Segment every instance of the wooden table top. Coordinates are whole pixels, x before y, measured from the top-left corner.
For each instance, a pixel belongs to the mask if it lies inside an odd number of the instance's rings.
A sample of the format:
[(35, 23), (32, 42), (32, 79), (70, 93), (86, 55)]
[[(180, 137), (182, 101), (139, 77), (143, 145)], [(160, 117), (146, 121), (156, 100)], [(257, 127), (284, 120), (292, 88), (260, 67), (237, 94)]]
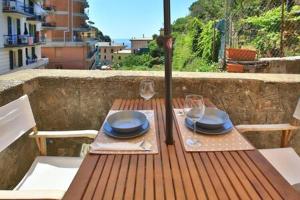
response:
[[(165, 199), (171, 200), (176, 199), (182, 200), (186, 199), (190, 200), (195, 199), (220, 199), (224, 200), (229, 199), (300, 199), (300, 196), (257, 150), (245, 151), (188, 153), (183, 148), (176, 124), (174, 122), (174, 136), (175, 144), (168, 146), (165, 143), (164, 118), (165, 112), (163, 99), (154, 99), (146, 102), (142, 100), (119, 100), (114, 101), (112, 109), (128, 110), (133, 109), (154, 109), (156, 117), (159, 144), (160, 150), (159, 154), (153, 155), (87, 155), (64, 198), (72, 200), (81, 199), (135, 199), (139, 200), (144, 199), (156, 199), (160, 200)], [(174, 108), (182, 108), (183, 104), (183, 99), (174, 99)]]

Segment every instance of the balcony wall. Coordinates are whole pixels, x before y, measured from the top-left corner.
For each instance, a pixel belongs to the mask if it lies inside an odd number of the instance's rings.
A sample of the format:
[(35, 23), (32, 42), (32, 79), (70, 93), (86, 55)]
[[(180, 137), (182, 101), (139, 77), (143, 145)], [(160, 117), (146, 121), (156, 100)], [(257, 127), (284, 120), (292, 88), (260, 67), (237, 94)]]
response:
[[(115, 98), (138, 98), (139, 83), (142, 79), (151, 78), (155, 80), (158, 93), (156, 97), (163, 97), (164, 91), (164, 80), (162, 72), (87, 71), (45, 70), (25, 70), (0, 77), (0, 105), (3, 105), (25, 94), (29, 95), (30, 100), (37, 125), (40, 130), (63, 130), (86, 129), (99, 129), (103, 120), (112, 104)], [(211, 99), (218, 107), (227, 111), (235, 124), (247, 123), (274, 123), (289, 122), (300, 94), (300, 75), (270, 74), (239, 74), (217, 73), (174, 73), (173, 92), (174, 97), (182, 97), (186, 94), (193, 93), (201, 94)], [(0, 188), (4, 189), (13, 187), (22, 177), (37, 154), (37, 149), (32, 139), (24, 136), (6, 150), (0, 154), (0, 161), (6, 160), (0, 163), (0, 172), (2, 176), (0, 180)], [(71, 139), (72, 140), (49, 140), (48, 144), (50, 155), (77, 155), (81, 142), (88, 141)], [(278, 147), (280, 143), (280, 134), (255, 134), (245, 135), (257, 148), (265, 148)], [(292, 139), (292, 146), (300, 154), (300, 135), (298, 131)]]

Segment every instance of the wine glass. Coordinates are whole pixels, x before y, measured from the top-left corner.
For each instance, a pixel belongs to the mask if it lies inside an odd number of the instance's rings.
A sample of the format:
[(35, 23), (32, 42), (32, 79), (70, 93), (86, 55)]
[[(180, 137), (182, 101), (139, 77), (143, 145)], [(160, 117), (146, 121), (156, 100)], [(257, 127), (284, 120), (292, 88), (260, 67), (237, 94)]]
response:
[(203, 102), (203, 97), (199, 95), (187, 95), (185, 98), (184, 107), (184, 111), (185, 115), (193, 121), (193, 133), (192, 138), (187, 139), (186, 142), (189, 146), (192, 146), (201, 145), (200, 141), (198, 140), (194, 137), (196, 132), (196, 122), (201, 119), (204, 115), (205, 109), (204, 100)]
[(146, 100), (149, 100), (155, 95), (154, 82), (153, 80), (144, 80), (142, 81), (141, 81), (139, 90), (140, 96)]

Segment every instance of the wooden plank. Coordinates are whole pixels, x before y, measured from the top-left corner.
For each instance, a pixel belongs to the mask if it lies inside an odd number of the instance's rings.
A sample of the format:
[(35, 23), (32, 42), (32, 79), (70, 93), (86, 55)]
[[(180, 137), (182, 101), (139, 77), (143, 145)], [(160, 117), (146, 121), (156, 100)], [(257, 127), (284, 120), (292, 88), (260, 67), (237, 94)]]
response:
[(219, 178), (225, 190), (229, 197), (229, 199), (233, 200), (236, 199), (236, 200), (239, 199), (239, 198), (236, 193), (236, 192), (233, 187), (233, 186), (226, 175), (226, 174), (221, 166), (213, 152), (208, 152), (207, 154), (213, 166), (215, 171)]
[[(96, 199), (101, 197), (102, 198), (104, 194), (107, 184), (100, 184), (104, 182), (107, 183), (107, 181), (111, 172), (111, 167), (113, 164), (115, 157), (114, 155), (108, 155), (105, 163), (103, 164), (105, 165), (100, 167), (103, 168), (103, 171), (98, 179), (97, 187), (96, 187), (93, 198)], [(124, 100), (120, 101), (115, 101), (113, 104), (112, 108), (116, 110), (123, 109), (128, 105), (127, 100)]]
[[(153, 159), (153, 155), (146, 155), (145, 173), (145, 183), (144, 187), (145, 191), (144, 199), (149, 200), (153, 200), (154, 198), (154, 174)], [(153, 108), (152, 101), (150, 100), (143, 104), (143, 109), (148, 110), (154, 109)]]
[[(185, 152), (185, 153), (187, 160), (187, 164), (189, 165), (191, 176), (194, 186), (196, 193), (198, 199), (207, 199), (205, 198), (212, 199), (216, 199), (218, 198), (214, 188), (208, 175), (203, 164), (199, 155), (199, 154), (195, 153), (195, 154)], [(178, 98), (174, 103), (175, 107), (181, 109), (179, 108), (183, 108), (184, 103), (184, 99), (182, 98)], [(214, 107), (214, 106), (210, 101), (206, 99), (205, 101), (206, 105), (206, 107), (208, 103), (210, 107)], [(184, 140), (183, 142), (180, 136), (177, 140), (182, 142), (183, 144)], [(179, 133), (179, 128), (177, 124), (178, 135)], [(200, 178), (201, 176), (201, 180), (199, 180)]]
[(110, 170), (110, 175), (108, 180), (107, 181), (107, 185), (105, 189), (104, 196), (103, 200), (104, 199), (109, 200), (113, 199), (115, 189), (117, 181), (118, 176), (121, 168), (122, 156), (123, 155), (115, 155), (115, 158), (111, 169)]
[(138, 162), (136, 178), (135, 199), (137, 200), (144, 199), (144, 195), (145, 179), (145, 164), (146, 158), (145, 160), (145, 155), (139, 155), (138, 158)]
[(253, 186), (249, 181), (248, 179), (240, 168), (232, 157), (229, 152), (222, 152), (227, 161), (236, 175), (239, 179), (242, 184), (249, 195), (251, 199), (261, 199), (261, 198), (253, 187)]
[(134, 195), (135, 183), (136, 178), (137, 160), (137, 155), (131, 155), (130, 157), (130, 161), (128, 173), (126, 184), (125, 194), (124, 195), (124, 199), (133, 199)]
[[(123, 199), (124, 194), (126, 186), (126, 182), (128, 174), (130, 158), (130, 155), (123, 155), (120, 171), (118, 178), (116, 182), (116, 188), (114, 194), (114, 199)], [(127, 104), (127, 108), (130, 110), (135, 110), (137, 109), (139, 104), (140, 104), (140, 100), (138, 99), (134, 99), (136, 100), (131, 100), (129, 104)]]
[(248, 196), (247, 192), (236, 175), (232, 169), (229, 165), (227, 161), (224, 157), (221, 152), (215, 152), (215, 154), (220, 164), (224, 170), (226, 174), (231, 182), (234, 188), (238, 195), (239, 195), (240, 199), (246, 199), (244, 200), (250, 199), (249, 194)]
[(128, 155), (124, 155), (122, 161), (119, 176), (116, 182), (116, 188), (115, 190), (113, 199), (117, 200), (121, 200), (123, 199), (124, 191), (125, 191), (127, 175), (129, 166), (129, 162), (130, 156)]
[(172, 176), (168, 152), (165, 142), (165, 130), (162, 117), (160, 103), (159, 99), (156, 99), (156, 111), (158, 119), (157, 124), (158, 124), (159, 138), (161, 153), (161, 158), (163, 173), (164, 187), (165, 195), (166, 199), (171, 199), (169, 200), (175, 199), (175, 193), (173, 185), (173, 181)]
[(251, 170), (255, 176), (260, 182), (269, 194), (273, 199), (282, 199), (279, 194), (273, 187), (271, 184), (265, 177), (257, 167), (250, 159), (246, 154), (244, 151), (238, 151), (239, 154), (247, 165)]
[[(146, 159), (145, 155), (138, 155), (138, 162), (136, 178), (135, 191), (135, 200), (144, 199), (145, 180), (145, 171)], [(148, 101), (143, 101), (138, 105), (138, 109), (141, 110), (143, 110), (146, 106), (146, 102)]]
[(291, 130), (295, 130), (300, 129), (300, 127), (296, 126), (293, 126), (289, 124), (254, 124), (250, 125), (238, 125), (235, 127), (239, 130), (238, 131), (242, 133), (247, 132), (263, 132), (278, 131)]
[(79, 170), (75, 176), (74, 179), (71, 184), (63, 199), (68, 200), (75, 200), (80, 199), (82, 198), (86, 188), (91, 178), (95, 167), (96, 167), (99, 157), (100, 156), (94, 155), (87, 155), (83, 162), (82, 162), (81, 166)]
[(114, 101), (112, 105), (111, 109), (119, 109), (119, 108), (121, 105), (123, 101), (123, 99), (118, 99), (114, 100)]
[(146, 172), (145, 189), (145, 198), (146, 200), (150, 200), (154, 199), (154, 174), (153, 159), (153, 155), (147, 155), (146, 158), (146, 169), (145, 174)]
[[(174, 188), (176, 197), (178, 199), (186, 199), (186, 194), (184, 188), (183, 180), (177, 159), (174, 145), (168, 145), (168, 147), (165, 143), (165, 141), (164, 140), (162, 145), (165, 145), (167, 148), (168, 155), (170, 162), (171, 171), (173, 179)], [(159, 102), (160, 106), (160, 110), (159, 114), (161, 117), (162, 123), (162, 127), (165, 131), (166, 126), (165, 125), (165, 113), (164, 100), (162, 99), (161, 98)]]
[(246, 153), (253, 162), (270, 182), (273, 186), (279, 193), (283, 199), (293, 200), (300, 199), (300, 195), (296, 192), (284, 178), (280, 175), (278, 171), (276, 171), (272, 165), (257, 151), (246, 151)]
[(199, 153), (201, 158), (203, 162), (207, 172), (212, 182), (217, 193), (219, 198), (223, 200), (228, 199), (228, 195), (225, 190), (214, 169), (212, 164), (209, 159), (207, 153), (200, 152), (202, 153)]
[(107, 160), (106, 160), (104, 168), (99, 180), (94, 194), (93, 199), (102, 199), (106, 188), (107, 184), (106, 184), (109, 178), (115, 157), (115, 155), (108, 155)]
[(199, 154), (197, 153), (192, 153), (194, 160), (195, 163), (199, 174), (202, 180), (208, 199), (218, 199), (217, 193), (214, 187), (211, 179), (208, 174), (206, 169), (201, 159)]
[(258, 193), (262, 198), (263, 199), (273, 199), (270, 196), (261, 184), (253, 174), (249, 168), (243, 161), (239, 156), (237, 152), (230, 152), (231, 155), (235, 161), (240, 167), (241, 169), (248, 179), (252, 184)]
[[(180, 131), (178, 125), (175, 120), (174, 125), (174, 134), (175, 146), (178, 160), (182, 174), (186, 193), (188, 199), (207, 199), (205, 193), (204, 189), (202, 184), (197, 170), (192, 157), (191, 154), (186, 152), (183, 147), (181, 143), (182, 141), (180, 140), (179, 131)], [(175, 108), (179, 108), (182, 106), (177, 100), (173, 100), (173, 104)], [(180, 162), (181, 160), (185, 160), (185, 162)]]
[(106, 155), (102, 155), (99, 160), (96, 167), (93, 172), (93, 174), (91, 178), (89, 183), (88, 183), (86, 191), (83, 198), (84, 200), (88, 200), (92, 199), (93, 196), (99, 180), (103, 170), (107, 157)]
[[(153, 165), (154, 171), (154, 185), (155, 199), (159, 199), (164, 200), (165, 198), (164, 185), (163, 178), (162, 159), (161, 155), (162, 153), (160, 145), (160, 133), (158, 123), (158, 117), (157, 113), (156, 100), (154, 99), (151, 101), (152, 105), (152, 109), (154, 109), (156, 123), (155, 124), (157, 132), (158, 145), (159, 149), (159, 154), (157, 154), (153, 156), (154, 162), (154, 167)], [(148, 195), (151, 200), (151, 195), (147, 194), (151, 192), (151, 189), (146, 189), (146, 197), (147, 199)], [(152, 180), (148, 181), (151, 182), (151, 181)], [(150, 185), (152, 184), (150, 183), (149, 183)]]

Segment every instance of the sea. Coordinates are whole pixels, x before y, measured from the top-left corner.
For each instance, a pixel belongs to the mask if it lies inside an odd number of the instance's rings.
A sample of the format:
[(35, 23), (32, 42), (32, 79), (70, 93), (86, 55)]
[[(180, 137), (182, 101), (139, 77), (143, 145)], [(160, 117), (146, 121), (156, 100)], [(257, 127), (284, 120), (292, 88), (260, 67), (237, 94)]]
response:
[(126, 46), (126, 48), (131, 48), (131, 44), (130, 39), (113, 39), (111, 40), (115, 43), (122, 44), (124, 43)]

